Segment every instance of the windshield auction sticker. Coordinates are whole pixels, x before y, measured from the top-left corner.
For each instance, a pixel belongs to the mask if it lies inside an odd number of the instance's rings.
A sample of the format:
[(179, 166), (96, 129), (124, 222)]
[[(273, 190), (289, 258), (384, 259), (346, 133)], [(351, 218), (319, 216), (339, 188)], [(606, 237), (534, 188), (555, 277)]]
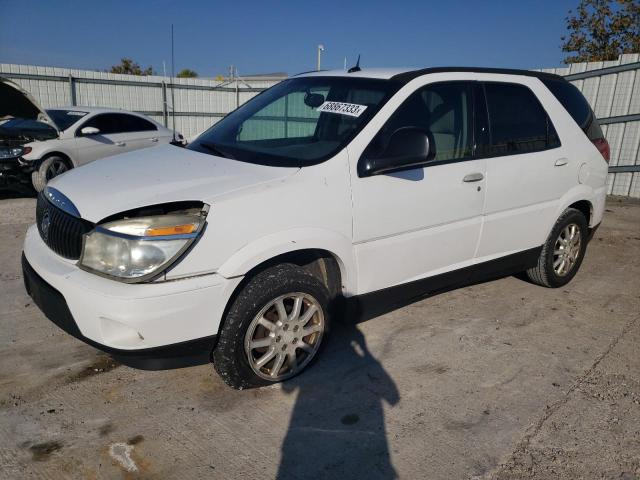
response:
[(323, 112), (334, 113), (356, 117), (358, 117), (366, 110), (367, 106), (363, 105), (347, 103), (329, 101), (325, 101), (321, 106), (317, 108), (317, 111)]

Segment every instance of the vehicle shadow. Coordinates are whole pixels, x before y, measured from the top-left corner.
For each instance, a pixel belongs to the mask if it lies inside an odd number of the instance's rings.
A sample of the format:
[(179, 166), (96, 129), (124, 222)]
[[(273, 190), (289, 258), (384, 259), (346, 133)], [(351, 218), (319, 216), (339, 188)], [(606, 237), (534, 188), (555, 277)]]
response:
[(277, 478), (282, 480), (307, 478), (322, 479), (390, 479), (398, 478), (391, 461), (386, 432), (383, 404), (396, 405), (400, 399), (396, 385), (378, 361), (369, 353), (364, 336), (353, 321), (346, 321), (334, 324), (327, 350), (320, 357), (316, 365), (304, 374), (284, 383), (282, 387), (284, 392), (297, 394), (287, 433), (282, 445), (282, 453)]
[(391, 459), (386, 433), (384, 403), (393, 406), (399, 402), (400, 394), (395, 383), (376, 358), (372, 356), (367, 347), (365, 337), (359, 329), (358, 324), (424, 299), (463, 287), (480, 284), (513, 275), (513, 272), (497, 272), (482, 278), (465, 277), (436, 290), (430, 289), (428, 282), (417, 282), (392, 288), (340, 302), (335, 308), (339, 321), (334, 321), (326, 352), (321, 352), (317, 364), (301, 375), (282, 384), (282, 391), (297, 394), (288, 429), (281, 450), (282, 454), (277, 477), (281, 480), (306, 478), (323, 479), (388, 479), (397, 478)]

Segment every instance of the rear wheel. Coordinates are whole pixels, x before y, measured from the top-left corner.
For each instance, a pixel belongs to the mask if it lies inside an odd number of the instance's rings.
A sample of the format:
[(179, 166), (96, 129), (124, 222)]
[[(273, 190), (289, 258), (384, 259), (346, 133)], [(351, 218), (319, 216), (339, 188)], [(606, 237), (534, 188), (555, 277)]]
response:
[(37, 170), (32, 173), (32, 183), (35, 190), (39, 192), (43, 190), (48, 182), (55, 177), (69, 170), (69, 166), (65, 159), (56, 155), (45, 158), (40, 164)]
[(229, 386), (240, 389), (280, 382), (296, 375), (303, 371), (316, 357), (327, 337), (329, 322), (329, 293), (325, 285), (313, 275), (301, 267), (289, 264), (273, 266), (251, 278), (237, 296), (229, 310), (219, 333), (218, 343), (213, 353), (214, 368)]
[(568, 208), (557, 221), (542, 249), (537, 265), (527, 271), (528, 278), (535, 283), (547, 287), (556, 288), (567, 284), (576, 274), (582, 262), (586, 249), (588, 234), (588, 225), (583, 213), (576, 209)]

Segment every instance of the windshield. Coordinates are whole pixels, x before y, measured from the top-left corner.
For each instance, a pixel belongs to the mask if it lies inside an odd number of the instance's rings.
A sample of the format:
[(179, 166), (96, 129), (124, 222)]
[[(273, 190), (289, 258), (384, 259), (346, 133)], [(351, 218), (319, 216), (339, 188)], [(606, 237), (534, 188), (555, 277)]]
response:
[(188, 148), (197, 151), (247, 162), (278, 166), (303, 166), (316, 164), (334, 155), (352, 139), (398, 89), (397, 85), (387, 80), (338, 77), (304, 77), (286, 80), (255, 97), (227, 116), (197, 138)]
[(78, 111), (72, 110), (61, 110), (47, 109), (46, 111), (49, 116), (61, 131), (68, 129), (68, 128), (89, 113), (87, 112)]

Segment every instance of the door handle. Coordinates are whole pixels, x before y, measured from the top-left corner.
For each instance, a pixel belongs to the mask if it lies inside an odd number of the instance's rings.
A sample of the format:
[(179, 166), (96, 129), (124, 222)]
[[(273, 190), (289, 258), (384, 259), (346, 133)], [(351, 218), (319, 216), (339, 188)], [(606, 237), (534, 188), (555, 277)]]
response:
[(463, 182), (467, 182), (467, 183), (471, 182), (475, 182), (483, 180), (484, 177), (482, 173), (474, 173), (466, 175), (463, 179)]
[(121, 141), (117, 142), (116, 141), (116, 146), (122, 147), (126, 145), (126, 143)]
[(558, 167), (560, 166), (564, 166), (568, 164), (568, 159), (565, 158), (561, 158), (556, 160), (554, 166)]
[(153, 142), (158, 142), (159, 140), (159, 139), (155, 137), (150, 139), (152, 143)]

